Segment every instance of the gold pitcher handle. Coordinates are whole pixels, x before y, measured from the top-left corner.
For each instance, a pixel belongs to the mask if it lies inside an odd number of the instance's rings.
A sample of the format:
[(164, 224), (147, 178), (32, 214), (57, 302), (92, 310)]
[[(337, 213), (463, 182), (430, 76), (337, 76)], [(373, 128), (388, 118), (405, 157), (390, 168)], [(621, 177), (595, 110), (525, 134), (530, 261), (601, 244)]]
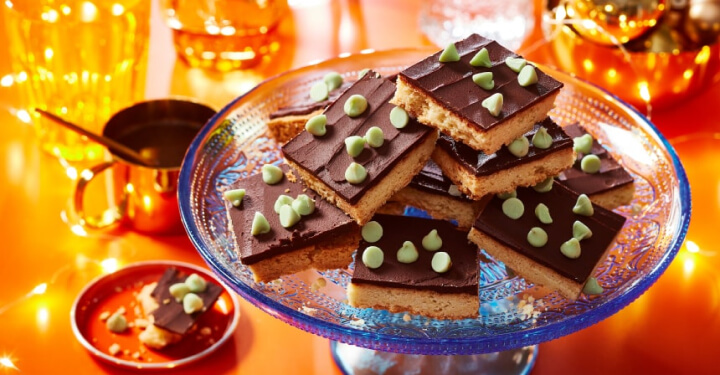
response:
[(107, 228), (119, 222), (124, 214), (124, 208), (126, 199), (124, 195), (118, 207), (105, 209), (103, 213), (97, 216), (86, 216), (84, 209), (84, 199), (85, 189), (94, 178), (98, 175), (114, 165), (116, 161), (109, 161), (92, 167), (81, 172), (74, 191), (73, 207), (76, 216), (79, 220), (81, 226), (97, 230)]

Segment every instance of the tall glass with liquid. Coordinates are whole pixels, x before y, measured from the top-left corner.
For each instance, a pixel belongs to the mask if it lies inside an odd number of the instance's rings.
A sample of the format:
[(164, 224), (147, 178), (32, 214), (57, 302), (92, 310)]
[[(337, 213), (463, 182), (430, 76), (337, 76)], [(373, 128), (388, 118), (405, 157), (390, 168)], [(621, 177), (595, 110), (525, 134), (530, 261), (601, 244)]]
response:
[[(17, 83), (20, 88), (22, 108), (33, 115), (33, 108), (42, 108), (90, 130), (98, 133), (113, 113), (143, 98), (149, 34), (150, 0), (5, 0), (0, 6), (0, 14), (8, 39)], [(43, 149), (66, 160), (89, 160), (102, 158), (103, 148), (43, 118), (33, 117)]]
[(168, 25), (173, 31), (174, 42), (178, 55), (192, 67), (197, 67), (220, 71), (248, 68), (259, 63), (279, 46), (274, 33), (282, 17), (287, 11), (287, 0), (160, 0), (162, 11)]

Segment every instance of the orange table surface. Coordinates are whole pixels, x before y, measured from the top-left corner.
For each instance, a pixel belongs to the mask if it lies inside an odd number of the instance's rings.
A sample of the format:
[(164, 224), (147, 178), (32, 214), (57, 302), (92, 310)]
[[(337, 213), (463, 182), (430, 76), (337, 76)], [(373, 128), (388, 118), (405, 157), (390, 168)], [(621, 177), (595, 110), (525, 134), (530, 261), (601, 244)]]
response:
[[(129, 373), (93, 360), (71, 333), (69, 310), (82, 286), (103, 272), (98, 262), (112, 258), (121, 266), (141, 260), (170, 259), (205, 265), (186, 236), (150, 236), (123, 230), (79, 236), (62, 220), (75, 182), (58, 160), (40, 151), (32, 128), (10, 114), (19, 104), (13, 87), (0, 87), (0, 223), (0, 281), (0, 374)], [(717, 373), (720, 333), (720, 260), (715, 238), (720, 208), (720, 179), (716, 162), (720, 143), (712, 140), (681, 143), (682, 137), (695, 133), (720, 133), (718, 114), (720, 84), (668, 108), (655, 108), (651, 120), (676, 144), (690, 179), (694, 197), (694, 216), (687, 239), (693, 243), (682, 247), (678, 256), (655, 285), (639, 299), (615, 315), (583, 331), (540, 345), (539, 356), (532, 374), (685, 374)], [(282, 47), (271, 63), (255, 69), (219, 75), (189, 68), (176, 59), (170, 33), (155, 10), (153, 16), (147, 97), (190, 96), (219, 108), (266, 77), (311, 61), (363, 50), (428, 45), (416, 25), (417, 1), (347, 0), (298, 2), (280, 28)], [(211, 356), (185, 368), (174, 369), (173, 373), (314, 374), (339, 374), (330, 354), (328, 341), (281, 322), (242, 300), (242, 318), (231, 340)], [(0, 77), (10, 73), (9, 50), (0, 48)], [(544, 47), (533, 52), (529, 58), (553, 64)], [(29, 294), (36, 285), (47, 283), (47, 292), (37, 295)], [(538, 26), (529, 40), (541, 39)], [(0, 45), (7, 45), (6, 36), (0, 34)]]

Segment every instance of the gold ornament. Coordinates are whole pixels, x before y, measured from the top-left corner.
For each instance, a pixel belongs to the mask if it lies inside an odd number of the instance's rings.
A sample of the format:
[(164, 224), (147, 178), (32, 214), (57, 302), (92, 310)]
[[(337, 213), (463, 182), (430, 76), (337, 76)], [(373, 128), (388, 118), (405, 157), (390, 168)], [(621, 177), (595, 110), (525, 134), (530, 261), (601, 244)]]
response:
[(569, 19), (580, 21), (572, 24), (576, 32), (586, 38), (600, 44), (610, 45), (626, 43), (640, 36), (657, 25), (666, 7), (665, 0), (571, 0), (566, 3), (566, 12)]
[(601, 86), (641, 109), (650, 110), (650, 104), (657, 106), (671, 105), (692, 94), (700, 92), (720, 79), (720, 1), (700, 0), (572, 0), (566, 1), (548, 0), (548, 12), (544, 18), (546, 29), (558, 66), (562, 69)]

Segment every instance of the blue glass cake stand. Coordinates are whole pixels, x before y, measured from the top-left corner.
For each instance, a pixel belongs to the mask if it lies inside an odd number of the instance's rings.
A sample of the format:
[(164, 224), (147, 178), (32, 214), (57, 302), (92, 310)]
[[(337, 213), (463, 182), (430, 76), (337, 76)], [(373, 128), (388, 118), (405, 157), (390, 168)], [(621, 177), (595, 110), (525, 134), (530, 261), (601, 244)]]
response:
[[(633, 203), (615, 211), (629, 218), (595, 275), (604, 289), (603, 294), (571, 301), (526, 282), (492, 259), (481, 264), (479, 318), (463, 320), (439, 320), (382, 310), (353, 308), (346, 303), (345, 289), (350, 281), (352, 270), (306, 271), (269, 283), (255, 283), (249, 270), (240, 263), (235, 252), (221, 193), (231, 182), (258, 172), (262, 165), (282, 159), (278, 144), (270, 137), (266, 124), (270, 113), (283, 106), (295, 104), (307, 96), (310, 86), (330, 71), (340, 72), (348, 80), (355, 80), (362, 69), (371, 68), (384, 75), (390, 75), (434, 52), (426, 49), (404, 49), (360, 54), (325, 61), (271, 78), (225, 107), (202, 130), (190, 147), (181, 169), (179, 195), (181, 215), (190, 238), (201, 255), (214, 272), (243, 297), (272, 316), (301, 329), (330, 339), (333, 355), (341, 369), (347, 373), (418, 373), (419, 368), (428, 373), (523, 373), (529, 371), (536, 356), (536, 344), (570, 334), (607, 318), (634, 300), (655, 282), (675, 256), (684, 238), (690, 218), (690, 193), (687, 179), (676, 153), (647, 119), (609, 93), (548, 67), (540, 67), (565, 84), (550, 115), (562, 126), (578, 122), (588, 129), (635, 178), (636, 191)], [(319, 288), (318, 278), (325, 278), (327, 284)]]

